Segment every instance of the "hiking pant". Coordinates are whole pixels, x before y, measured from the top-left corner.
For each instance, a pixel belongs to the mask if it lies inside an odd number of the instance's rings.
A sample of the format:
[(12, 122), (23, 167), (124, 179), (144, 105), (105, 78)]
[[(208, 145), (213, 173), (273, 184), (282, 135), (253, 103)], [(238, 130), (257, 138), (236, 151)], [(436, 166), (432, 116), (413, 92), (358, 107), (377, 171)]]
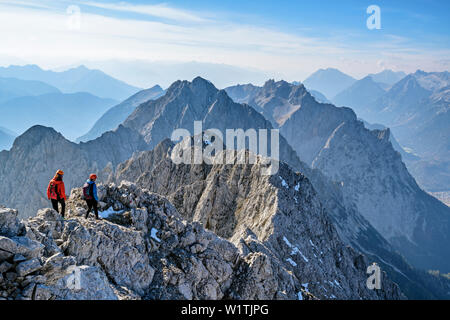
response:
[(86, 199), (86, 203), (88, 207), (88, 210), (85, 217), (87, 219), (92, 209), (93, 209), (97, 220), (99, 218), (98, 216), (98, 212), (97, 201), (94, 199)]
[(58, 212), (59, 212), (58, 207), (58, 203), (62, 204), (61, 205), (61, 210), (60, 214), (61, 214), (63, 218), (65, 215), (65, 200), (63, 199), (51, 199), (51, 202), (54, 210)]

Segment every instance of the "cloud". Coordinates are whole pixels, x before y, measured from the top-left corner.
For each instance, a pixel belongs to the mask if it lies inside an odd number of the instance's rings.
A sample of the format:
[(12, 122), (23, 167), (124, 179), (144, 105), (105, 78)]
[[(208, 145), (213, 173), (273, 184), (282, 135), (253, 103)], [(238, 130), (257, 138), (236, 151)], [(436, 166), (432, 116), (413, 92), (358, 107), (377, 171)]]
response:
[[(207, 63), (231, 65), (247, 69), (251, 68), (260, 70), (266, 74), (282, 77), (288, 80), (301, 80), (317, 69), (325, 67), (335, 67), (358, 77), (380, 70), (377, 62), (382, 59), (388, 65), (401, 65), (406, 72), (420, 68), (426, 70), (447, 65), (442, 63), (442, 57), (447, 57), (446, 52), (421, 50), (411, 44), (408, 39), (388, 35), (376, 42), (367, 41), (360, 43), (342, 33), (337, 37), (309, 37), (307, 31), (290, 32), (267, 27), (263, 25), (255, 25), (224, 20), (217, 20), (219, 13), (206, 15), (196, 12), (190, 12), (165, 5), (134, 5), (127, 3), (105, 4), (97, 2), (81, 2), (80, 30), (69, 29), (67, 25), (69, 17), (64, 6), (74, 2), (59, 2), (59, 6), (43, 9), (52, 2), (41, 1), (42, 6), (38, 9), (31, 5), (36, 2), (22, 1), (16, 7), (9, 1), (0, 1), (0, 35), (2, 42), (0, 49), (0, 56), (10, 56), (49, 68), (65, 65), (71, 65), (80, 61), (162, 61), (185, 62), (196, 61)], [(111, 10), (121, 13), (126, 12), (139, 13), (149, 16), (149, 19), (136, 18), (132, 15), (112, 15), (106, 10)], [(150, 17), (162, 18), (155, 20)], [(103, 10), (88, 10), (95, 8)], [(338, 33), (335, 29), (333, 35)]]
[(160, 18), (168, 19), (176, 21), (189, 22), (207, 22), (208, 20), (196, 14), (187, 11), (174, 8), (168, 6), (164, 4), (150, 5), (136, 5), (124, 2), (116, 3), (83, 2), (83, 4), (93, 7), (117, 11), (122, 12), (130, 12), (142, 14)]

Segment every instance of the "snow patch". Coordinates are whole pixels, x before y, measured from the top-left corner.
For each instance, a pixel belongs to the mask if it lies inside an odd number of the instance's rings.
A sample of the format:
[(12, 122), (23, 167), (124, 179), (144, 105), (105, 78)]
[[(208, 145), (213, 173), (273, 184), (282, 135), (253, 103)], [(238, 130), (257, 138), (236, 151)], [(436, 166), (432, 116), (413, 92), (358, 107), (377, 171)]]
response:
[(285, 180), (280, 176), (279, 177), (281, 181), (282, 186), (286, 188), (289, 188), (289, 186)]
[(292, 245), (289, 241), (285, 236), (283, 236), (283, 240), (286, 244), (288, 247), (292, 248)]
[(289, 255), (293, 255), (300, 254), (304, 261), (308, 263), (309, 261), (298, 248), (298, 247), (292, 245), (289, 241), (284, 235), (283, 238), (283, 239), (287, 246), (292, 249), (291, 254)]
[(296, 267), (297, 265), (291, 258), (287, 258), (286, 261), (290, 263), (292, 266)]
[(305, 283), (301, 285), (305, 288), (306, 293), (307, 292), (309, 292), (308, 288), (309, 284), (310, 283)]
[(306, 263), (310, 262), (309, 261), (303, 254), (303, 253), (299, 251), (299, 253)]
[(122, 211), (115, 211), (112, 206), (111, 207), (104, 211), (99, 211), (99, 216), (104, 219), (109, 217), (110, 216), (114, 214), (121, 214), (124, 212)]
[(155, 239), (157, 242), (161, 242), (161, 240), (157, 237), (156, 233), (157, 235), (158, 230), (154, 228), (152, 228), (151, 231), (151, 238)]

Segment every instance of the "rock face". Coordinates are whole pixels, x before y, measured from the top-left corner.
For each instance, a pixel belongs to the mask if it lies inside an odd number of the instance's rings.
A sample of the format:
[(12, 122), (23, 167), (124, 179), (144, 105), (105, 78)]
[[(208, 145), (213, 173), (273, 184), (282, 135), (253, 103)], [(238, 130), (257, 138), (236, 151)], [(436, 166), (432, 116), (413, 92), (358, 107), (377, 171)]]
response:
[[(122, 126), (136, 130), (142, 135), (150, 148), (154, 148), (162, 141), (171, 137), (174, 130), (179, 129), (185, 129), (194, 135), (194, 121), (201, 121), (203, 130), (218, 129), (225, 137), (226, 129), (241, 129), (245, 131), (249, 129), (259, 130), (264, 129), (269, 131), (267, 155), (272, 157), (270, 131), (274, 126), (252, 107), (246, 104), (240, 104), (233, 101), (227, 94), (225, 90), (219, 90), (209, 81), (197, 76), (192, 82), (186, 81), (177, 81), (170, 86), (164, 96), (156, 100), (141, 104), (127, 119)], [(305, 171), (307, 166), (302, 162), (283, 136), (279, 136), (279, 158), (298, 170)]]
[(140, 91), (119, 104), (110, 109), (103, 115), (85, 135), (77, 139), (77, 142), (83, 141), (84, 142), (98, 138), (104, 133), (108, 131), (113, 130), (119, 126), (135, 109), (140, 104), (150, 100), (158, 98), (164, 94), (164, 90), (158, 85), (154, 86), (155, 87)]
[(240, 103), (246, 103), (250, 105), (265, 116), (265, 118), (271, 121), (273, 126), (276, 127), (281, 126), (288, 117), (300, 107), (300, 103), (307, 94), (308, 99), (313, 99), (302, 84), (294, 85), (284, 81), (275, 82), (274, 80), (270, 80), (265, 83), (263, 87), (258, 87), (249, 85), (241, 86), (229, 87), (225, 89), (233, 100)]
[(346, 209), (356, 204), (358, 211), (393, 245), (417, 267), (428, 269), (450, 270), (450, 252), (448, 248), (439, 244), (449, 242), (450, 226), (450, 211), (447, 207), (421, 190), (402, 162), (399, 154), (393, 149), (389, 139), (390, 129), (372, 131), (365, 129), (363, 123), (357, 120), (355, 115), (351, 109), (335, 107), (330, 105), (316, 103), (305, 104), (288, 119), (280, 130), (301, 157), (314, 168), (319, 169), (327, 176), (341, 185)]
[[(194, 121), (202, 121), (203, 130), (214, 128), (219, 130), (225, 135), (226, 129), (272, 129), (272, 125), (258, 112), (253, 108), (247, 105), (234, 102), (227, 94), (225, 90), (219, 90), (210, 82), (198, 76), (192, 82), (186, 81), (177, 81), (170, 86), (164, 96), (156, 100), (141, 104), (127, 119), (122, 125), (139, 131), (152, 148), (164, 139), (169, 138), (174, 130), (180, 128), (186, 129), (194, 135)], [(289, 157), (289, 153), (294, 153), (281, 136), (280, 141), (280, 157)]]
[(392, 149), (389, 139), (389, 130), (381, 131), (365, 131), (360, 123), (345, 123), (336, 129), (319, 155), (313, 162), (313, 166), (319, 169), (336, 181), (342, 181), (345, 196), (348, 201), (355, 201), (359, 209), (377, 230), (385, 237), (416, 266), (426, 269), (436, 268), (445, 272), (450, 270), (450, 249), (438, 244), (450, 242), (450, 211), (448, 207), (419, 188), (417, 184), (401, 161), (400, 155)]
[(148, 146), (140, 135), (131, 129), (120, 126), (117, 130), (105, 133), (102, 137), (92, 141), (78, 145), (67, 140), (53, 129), (40, 126), (36, 126), (31, 128), (21, 136), (17, 138), (11, 150), (0, 152), (0, 182), (0, 203), (9, 207), (13, 207), (19, 210), (21, 217), (28, 217), (35, 214), (37, 209), (49, 206), (46, 194), (47, 185), (57, 169), (62, 169), (66, 173), (64, 178), (67, 194), (71, 188), (81, 186), (88, 175), (92, 172), (98, 172), (106, 167), (110, 163), (114, 165), (126, 160), (136, 151), (148, 150)]
[[(173, 144), (167, 139), (161, 143), (153, 150), (135, 154), (132, 158), (119, 165), (114, 172), (109, 172), (109, 181), (131, 180), (155, 192), (164, 194), (174, 203), (179, 211), (192, 219), (201, 219), (203, 225), (224, 237), (230, 237), (235, 230), (237, 212), (242, 212), (240, 202), (258, 203), (265, 195), (250, 197), (247, 192), (241, 195), (240, 191), (249, 189), (241, 183), (262, 180), (257, 170), (246, 171), (239, 168), (240, 178), (227, 179), (216, 173), (211, 173), (212, 166), (204, 165), (175, 165), (168, 155), (172, 152)], [(307, 177), (313, 179), (318, 199), (325, 206), (324, 210), (330, 218), (340, 237), (344, 242), (357, 250), (366, 254), (379, 263), (406, 291), (409, 297), (414, 299), (447, 298), (449, 285), (444, 279), (440, 280), (412, 268), (396, 251), (371, 225), (366, 219), (359, 214), (355, 206), (344, 208), (345, 199), (340, 187), (331, 185), (317, 170), (307, 170)], [(234, 180), (236, 184), (230, 191), (228, 186), (224, 192), (222, 185), (229, 183)], [(255, 209), (265, 213), (266, 209), (265, 205), (255, 205)], [(290, 205), (296, 205), (295, 197), (289, 197)], [(211, 178), (213, 183), (208, 182)]]
[[(365, 286), (367, 260), (342, 244), (330, 224), (315, 203), (313, 193), (304, 177), (298, 176), (296, 181), (288, 182), (301, 184), (302, 190), (298, 195), (302, 205), (317, 212), (304, 212), (309, 215), (318, 215), (314, 226), (308, 223), (301, 227), (305, 237), (312, 236), (311, 232), (326, 232), (312, 237), (307, 249), (305, 239), (294, 240), (290, 233), (284, 234), (266, 228), (267, 239), (261, 240), (248, 228), (240, 233), (241, 239), (235, 238), (236, 245), (204, 229), (200, 222), (187, 222), (169, 201), (163, 197), (137, 187), (133, 183), (124, 182), (120, 185), (98, 186), (102, 209), (112, 213), (107, 220), (97, 221), (83, 218), (86, 211), (85, 203), (81, 198), (82, 189), (74, 189), (68, 204), (68, 219), (62, 220), (54, 210), (48, 209), (40, 210), (37, 216), (19, 223), (14, 215), (15, 211), (4, 209), (0, 215), (10, 212), (4, 220), (8, 219), (8, 236), (0, 235), (0, 297), (7, 299), (233, 299), (312, 299), (316, 298), (385, 299), (404, 298), (397, 287), (384, 274), (382, 290), (370, 291)], [(308, 278), (314, 263), (306, 263), (304, 259), (314, 259), (313, 252), (322, 259), (325, 272)], [(285, 225), (286, 221), (281, 215), (294, 215), (294, 212), (278, 212), (279, 217), (272, 217), (287, 230), (293, 225)], [(22, 230), (14, 236), (15, 230)]]
[[(357, 260), (357, 253), (344, 245), (333, 226), (310, 183), (303, 175), (294, 173), (286, 164), (282, 164), (278, 175), (264, 176), (260, 174), (261, 164), (247, 165), (175, 165), (168, 156), (158, 159), (153, 152), (143, 152), (119, 166), (113, 179), (119, 181), (128, 178), (135, 180), (138, 185), (167, 196), (183, 216), (190, 221), (198, 221), (209, 230), (229, 240), (244, 251), (254, 248), (269, 253), (285, 264), (309, 289), (315, 296), (324, 299), (335, 297), (358, 299), (354, 292), (365, 291), (364, 275), (349, 275), (354, 272), (351, 261)], [(157, 146), (157, 152), (161, 155), (163, 146)], [(341, 284), (336, 286), (335, 279)]]
[(338, 106), (344, 106), (354, 108), (364, 104), (369, 104), (377, 99), (387, 92), (383, 89), (383, 85), (375, 81), (370, 75), (366, 77), (357, 81), (352, 85), (348, 88), (338, 94), (334, 97), (333, 102)]
[(437, 192), (443, 192), (450, 191), (450, 165), (448, 160), (450, 156), (450, 129), (448, 125), (450, 121), (450, 72), (424, 72), (420, 70), (405, 77), (394, 85), (383, 95), (374, 101), (367, 100), (351, 106), (359, 116), (370, 122), (380, 123), (390, 128), (402, 146), (406, 147), (421, 158), (420, 160), (406, 161), (409, 171), (413, 174), (420, 185), (428, 191)]
[(55, 242), (56, 239), (60, 238), (64, 229), (64, 223), (60, 215), (53, 210), (47, 209), (39, 211), (36, 217), (20, 223), (17, 217), (17, 211), (3, 208), (0, 212), (1, 227), (0, 236), (0, 299), (36, 300), (63, 299), (117, 299), (118, 295), (108, 281), (106, 276), (99, 268), (83, 265), (77, 266), (75, 258), (70, 256), (65, 256)]

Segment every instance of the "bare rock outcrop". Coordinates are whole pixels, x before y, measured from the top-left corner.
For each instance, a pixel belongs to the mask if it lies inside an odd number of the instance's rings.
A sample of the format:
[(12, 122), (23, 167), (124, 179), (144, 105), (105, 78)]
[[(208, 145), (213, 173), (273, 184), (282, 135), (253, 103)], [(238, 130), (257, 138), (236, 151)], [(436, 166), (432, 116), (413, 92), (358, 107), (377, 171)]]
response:
[[(255, 165), (196, 165), (176, 164), (171, 161), (169, 147), (167, 155), (158, 162), (152, 152), (143, 152), (117, 167), (115, 179), (119, 181), (126, 180), (129, 171), (139, 186), (167, 196), (187, 221), (198, 221), (207, 229), (229, 240), (247, 255), (262, 252), (268, 256), (272, 269), (283, 268), (288, 270), (318, 298), (358, 299), (362, 296), (374, 298), (386, 298), (396, 290), (394, 285), (388, 281), (388, 293), (374, 292), (367, 289), (365, 269), (368, 264), (367, 259), (343, 243), (308, 179), (300, 173), (294, 173), (286, 163), (280, 163), (280, 169), (277, 175), (269, 176), (260, 175), (262, 164), (260, 156)], [(143, 170), (136, 180), (137, 166)]]
[[(3, 208), (0, 213), (2, 232), (0, 239), (0, 298), (5, 299), (299, 299), (312, 299), (324, 297), (313, 281), (323, 279), (306, 279), (308, 265), (302, 264), (296, 272), (293, 266), (296, 260), (300, 266), (299, 252), (310, 255), (308, 251), (292, 240), (292, 244), (286, 237), (275, 241), (261, 241), (248, 227), (236, 245), (207, 230), (198, 222), (188, 222), (167, 199), (129, 182), (124, 182), (117, 186), (113, 184), (99, 186), (99, 192), (102, 220), (85, 219), (86, 206), (81, 197), (81, 189), (74, 189), (68, 203), (68, 215), (64, 221), (53, 209), (41, 209), (36, 216), (24, 221), (17, 221), (17, 211)], [(330, 289), (329, 298), (397, 299), (403, 297), (397, 287), (386, 278), (383, 279), (384, 288), (377, 293), (362, 289), (354, 293), (347, 292), (348, 283), (360, 279), (356, 277), (352, 279), (338, 278)], [(351, 275), (358, 275), (358, 268), (354, 266), (355, 261), (365, 261), (342, 246), (340, 263), (347, 264)], [(333, 256), (325, 253), (323, 257), (324, 263)], [(320, 242), (316, 240), (315, 246), (321, 248)], [(305, 270), (305, 275), (301, 275), (300, 269)]]

